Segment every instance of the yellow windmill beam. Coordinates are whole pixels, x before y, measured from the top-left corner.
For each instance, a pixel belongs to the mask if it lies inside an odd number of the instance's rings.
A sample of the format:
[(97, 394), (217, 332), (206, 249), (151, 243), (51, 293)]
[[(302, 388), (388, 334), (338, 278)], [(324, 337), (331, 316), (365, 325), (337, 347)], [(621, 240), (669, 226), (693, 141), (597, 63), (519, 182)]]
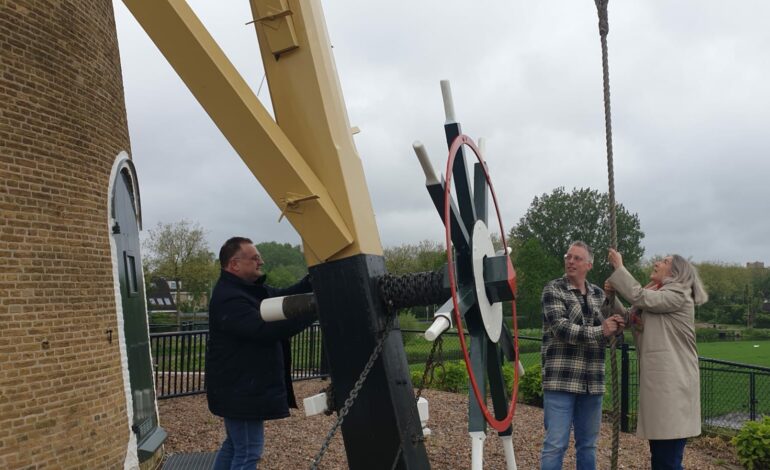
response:
[[(191, 9), (184, 0), (124, 0), (125, 4), (268, 193), (303, 239), (306, 251), (311, 253), (311, 264), (369, 251), (362, 251), (351, 215), (348, 203), (335, 200), (325, 181), (317, 175), (317, 170), (304, 159), (295, 144), (272, 118)], [(377, 237), (375, 254), (381, 251)]]
[(382, 255), (382, 250), (361, 161), (355, 146), (334, 60), (320, 0), (250, 0), (256, 30), (277, 121), (328, 190), (355, 237), (355, 242), (338, 255), (342, 258), (359, 253)]

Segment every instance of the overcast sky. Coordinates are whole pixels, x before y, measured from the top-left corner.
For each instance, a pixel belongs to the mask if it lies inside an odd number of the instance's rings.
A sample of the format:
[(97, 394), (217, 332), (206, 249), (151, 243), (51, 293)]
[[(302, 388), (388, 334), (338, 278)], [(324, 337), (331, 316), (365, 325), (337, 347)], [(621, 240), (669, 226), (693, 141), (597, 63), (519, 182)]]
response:
[[(594, 1), (558, 0), (531, 2), (479, 0), (333, 0), (322, 2), (351, 124), (362, 129), (356, 138), (384, 246), (443, 239), (443, 228), (424, 188), (424, 177), (410, 145), (415, 139), (425, 142), (435, 168), (444, 167), (447, 153), (443, 135), (444, 116), (439, 81), (450, 79), (458, 118), (468, 136), (487, 138), (486, 155), (507, 230), (518, 222), (535, 197), (559, 187), (588, 187), (607, 192), (607, 178), (600, 49)], [(609, 40), (616, 198), (640, 218), (646, 256), (677, 252), (694, 260), (739, 263), (758, 260), (770, 265), (770, 77), (770, 2), (763, 0), (728, 2), (721, 0), (610, 1), (610, 28)], [(288, 221), (277, 222), (281, 213), (121, 2), (115, 4), (132, 150), (139, 177), (145, 232), (159, 223), (189, 219), (205, 228), (213, 252), (229, 236), (239, 234), (261, 241), (300, 242)], [(190, 0), (190, 4), (256, 93), (263, 75), (259, 52), (248, 0)], [(257, 96), (270, 109), (267, 84)]]

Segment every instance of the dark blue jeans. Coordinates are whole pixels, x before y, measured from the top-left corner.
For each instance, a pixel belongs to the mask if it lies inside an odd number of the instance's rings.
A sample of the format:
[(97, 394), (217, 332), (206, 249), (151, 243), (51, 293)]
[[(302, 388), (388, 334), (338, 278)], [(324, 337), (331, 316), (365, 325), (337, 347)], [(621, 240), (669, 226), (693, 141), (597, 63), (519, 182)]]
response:
[(226, 438), (217, 454), (214, 465), (214, 470), (254, 470), (261, 457), (264, 445), (264, 422), (260, 420), (244, 420), (224, 418)]
[(688, 439), (661, 440), (650, 440), (649, 443), (651, 455), (651, 466), (652, 470), (683, 470), (682, 464), (685, 446)]

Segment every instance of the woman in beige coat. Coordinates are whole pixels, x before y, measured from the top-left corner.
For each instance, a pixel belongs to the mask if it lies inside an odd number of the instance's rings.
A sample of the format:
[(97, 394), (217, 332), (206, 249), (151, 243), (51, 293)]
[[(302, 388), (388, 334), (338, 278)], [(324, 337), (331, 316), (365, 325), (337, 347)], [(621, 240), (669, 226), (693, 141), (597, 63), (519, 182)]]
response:
[(699, 368), (694, 325), (694, 306), (706, 302), (708, 298), (694, 266), (680, 255), (668, 256), (655, 263), (648, 286), (642, 287), (624, 267), (621, 254), (610, 248), (609, 262), (616, 269), (608, 280), (608, 287), (632, 304), (630, 323), (634, 331), (640, 373), (637, 435), (650, 443), (652, 470), (681, 470), (686, 438), (699, 435), (701, 431)]

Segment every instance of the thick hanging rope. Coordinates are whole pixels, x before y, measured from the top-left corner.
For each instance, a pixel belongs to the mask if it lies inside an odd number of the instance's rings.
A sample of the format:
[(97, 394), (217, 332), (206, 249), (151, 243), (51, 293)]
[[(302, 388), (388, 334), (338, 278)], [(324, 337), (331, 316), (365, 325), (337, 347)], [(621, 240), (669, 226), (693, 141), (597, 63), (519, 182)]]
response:
[[(599, 28), (602, 52), (605, 123), (609, 193), (609, 220), (611, 228), (611, 247), (617, 250), (617, 232), (613, 156), (610, 95), (608, 54), (607, 37), (609, 30), (607, 7), (608, 0), (595, 0), (599, 21)], [(613, 336), (610, 347), (611, 378), (612, 400), (612, 440), (611, 469), (616, 470), (618, 466), (619, 435), (620, 429), (620, 408), (617, 357), (616, 351), (617, 347), (617, 341)], [(610, 299), (610, 305), (614, 304), (614, 297)]]

